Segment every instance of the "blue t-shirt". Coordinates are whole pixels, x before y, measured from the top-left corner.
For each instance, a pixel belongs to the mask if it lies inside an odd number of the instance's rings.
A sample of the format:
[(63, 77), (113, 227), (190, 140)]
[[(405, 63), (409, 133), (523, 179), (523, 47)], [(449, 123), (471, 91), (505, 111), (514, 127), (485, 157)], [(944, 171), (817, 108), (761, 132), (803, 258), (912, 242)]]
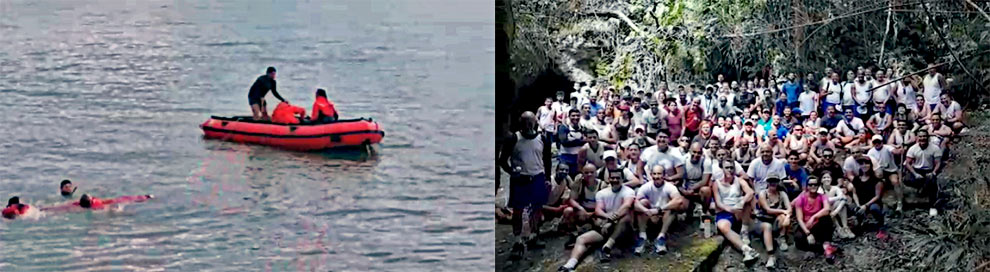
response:
[(597, 116), (597, 113), (601, 110), (603, 109), (603, 105), (598, 103), (589, 103), (590, 107), (590, 108), (589, 112), (592, 117)]
[(788, 134), (789, 133), (789, 129), (786, 127), (782, 125), (778, 126), (776, 134), (776, 135), (779, 140), (784, 140)]
[(785, 166), (785, 171), (788, 177), (788, 178), (792, 178), (796, 179), (801, 186), (803, 189), (807, 184), (809, 177), (807, 172), (805, 168), (800, 166), (798, 170), (791, 170), (791, 167), (789, 166)]
[(788, 102), (790, 103), (797, 102), (798, 98), (798, 96), (802, 90), (802, 86), (799, 84), (795, 82), (789, 82), (784, 84), (782, 89), (786, 93)]
[(784, 108), (789, 106), (789, 103), (781, 100), (777, 100), (775, 103), (775, 115), (779, 116), (783, 116), (783, 112)]

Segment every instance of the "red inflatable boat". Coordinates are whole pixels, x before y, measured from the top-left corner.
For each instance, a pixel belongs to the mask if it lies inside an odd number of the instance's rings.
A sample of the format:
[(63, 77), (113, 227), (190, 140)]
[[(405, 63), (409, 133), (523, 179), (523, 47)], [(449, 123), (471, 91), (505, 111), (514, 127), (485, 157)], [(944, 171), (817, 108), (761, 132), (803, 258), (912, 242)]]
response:
[(278, 124), (267, 121), (257, 121), (248, 116), (223, 117), (213, 116), (200, 126), (203, 130), (206, 138), (245, 143), (259, 144), (294, 150), (317, 150), (337, 147), (354, 146), (379, 143), (384, 136), (384, 132), (377, 123), (369, 119), (363, 119), (339, 120), (333, 123), (321, 124)]

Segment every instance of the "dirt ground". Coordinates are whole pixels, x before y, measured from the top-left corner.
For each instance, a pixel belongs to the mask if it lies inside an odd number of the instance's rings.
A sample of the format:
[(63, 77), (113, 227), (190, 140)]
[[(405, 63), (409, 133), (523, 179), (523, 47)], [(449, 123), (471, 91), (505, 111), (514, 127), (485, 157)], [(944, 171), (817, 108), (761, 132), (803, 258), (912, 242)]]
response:
[[(890, 236), (884, 240), (877, 239), (874, 232), (869, 232), (850, 239), (836, 242), (842, 250), (834, 264), (827, 264), (822, 256), (794, 249), (792, 241), (790, 251), (778, 253), (777, 271), (901, 271), (916, 270), (927, 265), (914, 263), (896, 267), (878, 267), (879, 258), (889, 258), (890, 252), (903, 252), (911, 237), (923, 235), (915, 225), (932, 223), (925, 209), (918, 207), (926, 202), (912, 187), (905, 187), (905, 211), (899, 215), (893, 215), (886, 209), (886, 222)], [(612, 263), (600, 264), (595, 254), (588, 254), (579, 264), (577, 271), (634, 271), (649, 270), (672, 271), (693, 271), (703, 259), (714, 251), (721, 251), (714, 267), (699, 270), (730, 271), (765, 271), (766, 254), (760, 236), (753, 236), (751, 246), (761, 253), (759, 261), (749, 266), (742, 264), (742, 254), (730, 247), (718, 246), (715, 239), (706, 239), (699, 237), (698, 222), (689, 219), (684, 223), (676, 223), (671, 232), (670, 252), (663, 256), (647, 255), (636, 257), (626, 250), (616, 256)], [(941, 184), (979, 177), (986, 174), (975, 170), (990, 164), (990, 156), (983, 154), (990, 150), (990, 114), (978, 113), (969, 119), (971, 127), (969, 132), (952, 145), (948, 165), (940, 177)], [(522, 260), (509, 261), (509, 255), (513, 239), (511, 226), (507, 224), (496, 224), (496, 271), (554, 271), (565, 262), (570, 251), (563, 248), (567, 235), (540, 235), (547, 245), (544, 249), (533, 249), (527, 252)], [(496, 197), (496, 206), (504, 207), (505, 199), (500, 190)], [(939, 216), (947, 216), (955, 212), (951, 206)], [(884, 198), (884, 203), (894, 203), (891, 194)], [(925, 256), (909, 257), (909, 259), (920, 259)], [(503, 178), (502, 184), (507, 184), (507, 178)]]

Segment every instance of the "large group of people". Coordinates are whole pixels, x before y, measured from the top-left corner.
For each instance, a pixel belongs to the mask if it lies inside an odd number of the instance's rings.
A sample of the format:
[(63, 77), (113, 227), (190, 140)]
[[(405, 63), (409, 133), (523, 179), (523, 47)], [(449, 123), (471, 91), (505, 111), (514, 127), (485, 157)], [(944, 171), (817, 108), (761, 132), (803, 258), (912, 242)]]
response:
[[(625, 235), (633, 235), (632, 253), (642, 256), (650, 246), (655, 254), (666, 254), (670, 226), (689, 223), (688, 218), (698, 218), (699, 231), (720, 234), (751, 263), (764, 257), (767, 268), (777, 265), (776, 252), (794, 248), (821, 254), (831, 263), (839, 246), (832, 242), (869, 234), (886, 240), (884, 217), (903, 213), (904, 186), (917, 187), (927, 200), (928, 215), (938, 216), (940, 205), (938, 178), (954, 138), (967, 130), (961, 105), (954, 100), (946, 78), (930, 63), (924, 76), (906, 75), (900, 70), (856, 67), (841, 81), (838, 70), (827, 69), (820, 79), (810, 72), (803, 78), (793, 74), (729, 82), (720, 74), (715, 82), (706, 86), (678, 85), (675, 90), (662, 83), (653, 90), (577, 83), (571, 93), (559, 91), (534, 112), (526, 111), (520, 117), (519, 130), (504, 140), (498, 164), (510, 176), (508, 204), (515, 237), (512, 256), (521, 257), (528, 248), (544, 246), (536, 237), (542, 222), (560, 222), (554, 229), (570, 236), (566, 247), (573, 248), (560, 271), (572, 271), (586, 253), (598, 250), (601, 262), (610, 261), (617, 242)], [(750, 238), (761, 239), (767, 255), (762, 257), (751, 246)], [(892, 194), (893, 203), (884, 203), (885, 194)]]

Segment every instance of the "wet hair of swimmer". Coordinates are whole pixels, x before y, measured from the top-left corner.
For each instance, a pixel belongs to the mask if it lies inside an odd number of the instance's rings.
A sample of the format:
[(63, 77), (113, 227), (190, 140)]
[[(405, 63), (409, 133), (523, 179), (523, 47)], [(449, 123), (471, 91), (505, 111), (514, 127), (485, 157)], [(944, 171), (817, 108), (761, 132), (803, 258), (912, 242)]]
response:
[(65, 188), (66, 185), (72, 185), (71, 181), (67, 179), (60, 182), (60, 189), (61, 195), (66, 196), (70, 196), (76, 191), (77, 187), (73, 187), (71, 191), (66, 191)]
[(326, 98), (327, 97), (326, 92), (324, 89), (317, 89), (316, 94), (317, 97), (322, 97)]
[(83, 194), (80, 199), (79, 202), (80, 206), (84, 208), (90, 208), (92, 205), (91, 197), (87, 194)]
[(18, 195), (13, 197), (11, 197), (8, 201), (7, 207), (12, 206), (10, 205), (15, 205), (20, 204)]

